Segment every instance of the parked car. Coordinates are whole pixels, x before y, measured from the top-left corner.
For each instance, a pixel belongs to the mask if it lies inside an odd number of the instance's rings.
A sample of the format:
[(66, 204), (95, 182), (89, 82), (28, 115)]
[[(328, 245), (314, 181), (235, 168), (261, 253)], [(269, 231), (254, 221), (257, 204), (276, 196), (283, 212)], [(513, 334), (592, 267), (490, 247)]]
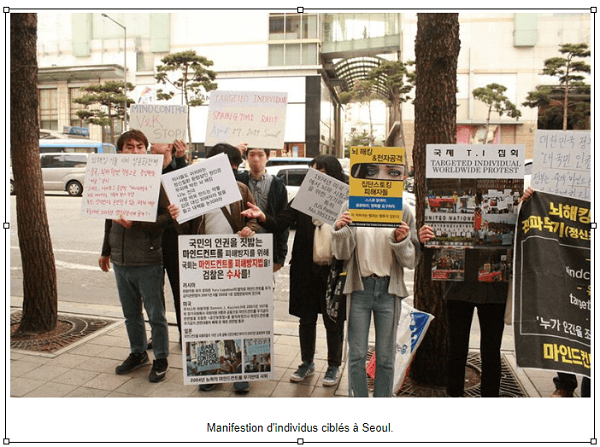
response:
[[(66, 191), (72, 196), (81, 196), (83, 192), (88, 153), (65, 153), (44, 153), (40, 154), (40, 159), (42, 171), (43, 186), (45, 191)], [(11, 186), (11, 194), (15, 194), (14, 181), (13, 173), (11, 168), (10, 178)]]
[(292, 200), (296, 195), (309, 169), (308, 165), (286, 165), (266, 166), (266, 172), (282, 179), (286, 187), (288, 196), (288, 202)]

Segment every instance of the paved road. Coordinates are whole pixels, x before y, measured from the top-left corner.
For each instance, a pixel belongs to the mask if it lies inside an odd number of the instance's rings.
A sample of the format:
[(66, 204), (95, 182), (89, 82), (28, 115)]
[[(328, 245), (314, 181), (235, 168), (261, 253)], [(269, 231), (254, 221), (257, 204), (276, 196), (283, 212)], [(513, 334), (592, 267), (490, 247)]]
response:
[[(46, 204), (53, 249), (56, 263), (59, 301), (103, 305), (119, 305), (114, 276), (112, 272), (107, 274), (101, 271), (98, 266), (98, 259), (102, 245), (104, 221), (81, 216), (81, 197), (69, 197), (66, 193), (46, 193)], [(23, 275), (18, 240), (18, 228), (16, 216), (16, 197), (11, 195), (10, 261), (11, 296), (23, 297)], [(275, 295), (275, 319), (281, 321), (297, 321), (298, 318), (288, 315), (289, 273), (289, 264), (285, 263), (276, 280)], [(170, 287), (166, 287), (167, 311), (174, 311)], [(412, 295), (413, 272), (409, 271), (407, 280)], [(294, 231), (290, 233), (289, 249), (291, 253)]]

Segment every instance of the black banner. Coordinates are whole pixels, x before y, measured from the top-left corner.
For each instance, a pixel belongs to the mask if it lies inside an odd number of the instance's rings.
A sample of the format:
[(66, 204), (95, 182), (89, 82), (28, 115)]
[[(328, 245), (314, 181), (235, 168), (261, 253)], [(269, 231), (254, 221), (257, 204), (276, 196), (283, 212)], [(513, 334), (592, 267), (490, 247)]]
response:
[(590, 324), (592, 301), (590, 280), (591, 254), (590, 246), (591, 232), (591, 222), (590, 202), (544, 193), (538, 191), (528, 200), (524, 202), (518, 215), (515, 247), (514, 284), (514, 316), (515, 346), (518, 366), (568, 372), (590, 376), (591, 360), (590, 348), (591, 342), (591, 328)]

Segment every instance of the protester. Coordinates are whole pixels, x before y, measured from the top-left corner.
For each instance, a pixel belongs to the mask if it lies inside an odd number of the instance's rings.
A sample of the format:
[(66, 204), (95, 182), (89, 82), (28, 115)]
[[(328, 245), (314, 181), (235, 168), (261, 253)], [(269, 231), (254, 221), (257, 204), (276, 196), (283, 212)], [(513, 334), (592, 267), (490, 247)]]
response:
[[(449, 332), (449, 340), (447, 366), (447, 379), (446, 390), (448, 395), (452, 397), (460, 397), (464, 394), (465, 372), (469, 346), (470, 330), (474, 311), (476, 307), (481, 333), (480, 349), (482, 362), (481, 385), (481, 397), (499, 397), (501, 374), (501, 356), (500, 351), (504, 326), (504, 315), (508, 291), (508, 282), (500, 282), (490, 283), (461, 281), (445, 281), (443, 293), (448, 320)], [(419, 231), (419, 241), (424, 243), (435, 238), (433, 230), (430, 226), (424, 225)]]
[(349, 212), (345, 209), (336, 222), (333, 237), (333, 252), (336, 258), (344, 260), (347, 277), (343, 292), (350, 298), (348, 316), (348, 337), (349, 393), (351, 397), (368, 397), (366, 362), (371, 315), (373, 315), (376, 337), (375, 343), (376, 361), (376, 370), (373, 397), (392, 397), (393, 387), (396, 334), (401, 308), (401, 299), (409, 295), (404, 280), (404, 268), (414, 269), (420, 249), (416, 235), (414, 218), (409, 209), (403, 209), (401, 225), (393, 229), (370, 227), (351, 227), (352, 220)]
[[(252, 237), (259, 227), (255, 219), (247, 219), (242, 213), (248, 203), (255, 204), (254, 199), (248, 187), (241, 182), (237, 182), (242, 200), (212, 211), (179, 225), (175, 220), (175, 227), (179, 234), (193, 235), (198, 234), (229, 234), (236, 233), (242, 237)], [(206, 158), (210, 158), (224, 152), (228, 156), (230, 164), (234, 172), (242, 161), (239, 150), (228, 144), (220, 143), (211, 148)], [(234, 387), (237, 393), (247, 393), (250, 387), (248, 382), (235, 382)], [(168, 210), (174, 221), (180, 213), (179, 208), (174, 204), (170, 204)], [(214, 390), (215, 384), (203, 384), (198, 387), (202, 391)]]
[[(326, 283), (330, 265), (316, 264), (313, 260), (314, 237), (317, 226), (326, 225), (308, 215), (290, 207), (273, 216), (267, 215), (256, 206), (249, 206), (250, 210), (242, 213), (249, 217), (255, 217), (268, 231), (281, 232), (292, 226), (296, 226), (296, 233), (294, 239), (290, 264), (290, 282), (289, 313), (300, 318), (299, 333), (302, 363), (289, 379), (293, 382), (301, 382), (315, 373), (314, 359), (316, 343), (316, 335), (318, 315), (322, 314), (323, 321), (326, 330), (328, 367), (323, 380), (323, 386), (334, 386), (339, 382), (341, 375), (340, 369), (342, 358), (344, 316), (340, 315), (335, 322), (327, 315), (325, 297)], [(318, 170), (340, 181), (346, 181), (345, 175), (337, 158), (330, 155), (321, 155), (310, 161), (309, 166)]]
[[(270, 155), (270, 150), (261, 148), (248, 148), (246, 151), (247, 166), (249, 170), (238, 175), (238, 180), (248, 186), (260, 210), (269, 215), (275, 216), (286, 208), (288, 204), (287, 197), (287, 191), (284, 183), (281, 179), (266, 172), (266, 165)], [(288, 249), (287, 243), (289, 235), (289, 230), (273, 234), (273, 272), (276, 273), (284, 264)], [(266, 232), (263, 226), (257, 232)]]
[[(156, 222), (135, 222), (123, 218), (106, 221), (102, 253), (98, 263), (103, 271), (108, 272), (112, 261), (129, 340), (131, 353), (123, 363), (116, 367), (116, 374), (126, 374), (150, 362), (146, 352), (147, 342), (142, 306), (146, 309), (151, 328), (153, 343), (153, 351), (155, 358), (149, 377), (150, 382), (158, 382), (165, 379), (168, 366), (169, 347), (168, 342), (168, 327), (165, 314), (163, 290), (164, 278), (162, 260), (161, 237), (164, 229), (172, 223), (167, 209), (168, 201), (161, 187)], [(144, 134), (138, 130), (131, 130), (121, 135), (117, 142), (118, 153), (127, 154), (146, 154), (148, 141)]]
[[(180, 299), (179, 276), (179, 263), (178, 234), (173, 225), (170, 225), (164, 229), (162, 239), (163, 267), (167, 274), (172, 291), (177, 325), (179, 332), (179, 340), (181, 344), (181, 320)], [(186, 143), (180, 140), (176, 140), (173, 144), (151, 143), (150, 153), (163, 155), (163, 164), (162, 175), (187, 166), (184, 154), (186, 149)], [(152, 341), (149, 341), (149, 347), (151, 348)]]

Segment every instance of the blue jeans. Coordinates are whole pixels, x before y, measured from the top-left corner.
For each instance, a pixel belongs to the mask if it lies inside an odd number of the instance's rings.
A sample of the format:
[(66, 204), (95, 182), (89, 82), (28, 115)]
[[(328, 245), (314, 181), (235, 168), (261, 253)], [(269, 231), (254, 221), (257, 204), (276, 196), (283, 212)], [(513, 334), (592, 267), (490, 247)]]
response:
[(366, 370), (366, 360), (371, 314), (373, 314), (376, 334), (375, 348), (376, 354), (376, 370), (373, 397), (391, 397), (393, 393), (393, 386), (395, 351), (395, 343), (400, 304), (400, 299), (394, 295), (388, 293), (389, 277), (381, 278), (367, 277), (362, 279), (364, 290), (352, 292), (348, 321), (349, 367), (349, 395), (357, 397), (369, 397)]
[(164, 276), (162, 264), (147, 266), (121, 266), (113, 263), (119, 296), (123, 312), (130, 345), (130, 351), (137, 354), (145, 352), (147, 348), (147, 342), (142, 304), (146, 310), (150, 322), (153, 344), (153, 352), (156, 359), (162, 359), (168, 357), (169, 352), (168, 339), (168, 326), (165, 314), (163, 291)]

